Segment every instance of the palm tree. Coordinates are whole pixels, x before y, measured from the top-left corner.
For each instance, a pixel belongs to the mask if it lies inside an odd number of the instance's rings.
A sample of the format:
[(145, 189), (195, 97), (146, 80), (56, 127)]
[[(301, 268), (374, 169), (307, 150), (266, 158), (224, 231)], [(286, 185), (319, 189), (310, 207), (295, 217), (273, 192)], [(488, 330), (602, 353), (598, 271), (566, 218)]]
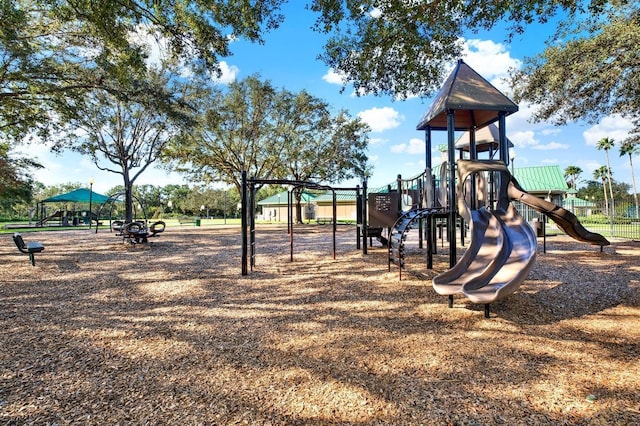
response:
[(607, 173), (608, 173), (607, 177), (609, 184), (609, 191), (611, 202), (611, 214), (615, 214), (614, 199), (613, 194), (611, 173), (611, 169), (608, 152), (614, 145), (614, 139), (606, 137), (599, 140), (596, 146), (598, 150), (604, 150), (606, 155), (607, 169)]
[(600, 180), (602, 181), (604, 197), (605, 201), (605, 210), (604, 214), (608, 216), (608, 198), (606, 186), (607, 175), (608, 175), (606, 166), (602, 166), (599, 168), (594, 170), (593, 174), (595, 181)]
[(576, 186), (577, 184), (577, 178), (583, 171), (582, 169), (576, 166), (569, 166), (564, 170), (564, 175), (565, 179), (570, 178), (571, 187), (575, 190), (577, 190)]
[(631, 139), (626, 139), (620, 146), (620, 156), (628, 155), (630, 164), (632, 181), (633, 192), (635, 204), (635, 214), (636, 218), (640, 217), (639, 207), (638, 200), (638, 196), (636, 188), (635, 178), (634, 174), (632, 158), (633, 154), (638, 154), (640, 151), (636, 141), (632, 141)]

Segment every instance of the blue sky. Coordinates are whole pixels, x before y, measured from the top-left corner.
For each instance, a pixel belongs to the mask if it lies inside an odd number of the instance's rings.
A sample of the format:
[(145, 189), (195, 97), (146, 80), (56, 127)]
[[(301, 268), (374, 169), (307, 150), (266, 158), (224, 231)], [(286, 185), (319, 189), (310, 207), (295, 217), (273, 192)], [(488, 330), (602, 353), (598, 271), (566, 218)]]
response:
[[(346, 109), (354, 116), (359, 116), (371, 126), (369, 157), (374, 168), (369, 187), (385, 185), (394, 180), (396, 176), (410, 177), (423, 172), (425, 155), (424, 132), (415, 131), (417, 123), (431, 104), (431, 99), (413, 98), (399, 102), (387, 96), (356, 96), (350, 86), (342, 93), (339, 77), (316, 58), (321, 51), (324, 38), (310, 29), (316, 16), (305, 10), (304, 2), (296, 1), (285, 6), (286, 19), (281, 28), (267, 34), (263, 45), (237, 41), (231, 45), (233, 56), (223, 59), (222, 67), (225, 71), (220, 84), (257, 73), (278, 87), (293, 91), (306, 90), (313, 95), (329, 102), (335, 110)], [(624, 139), (631, 127), (631, 123), (618, 117), (607, 117), (595, 125), (577, 123), (560, 127), (547, 123), (529, 123), (529, 117), (536, 106), (520, 104), (520, 111), (507, 118), (507, 135), (515, 146), (515, 167), (548, 165), (557, 164), (563, 170), (572, 164), (583, 169), (582, 179), (591, 180), (595, 169), (606, 164), (605, 153), (595, 148), (595, 143), (603, 137), (611, 137), (617, 142)], [(466, 51), (462, 59), (487, 80), (508, 95), (508, 87), (501, 81), (510, 67), (519, 67), (524, 56), (529, 56), (542, 51), (547, 34), (553, 30), (551, 23), (546, 26), (537, 25), (529, 28), (524, 35), (506, 44), (503, 30), (498, 28), (486, 33), (472, 34), (465, 39)], [(99, 171), (88, 159), (69, 152), (57, 156), (48, 152), (46, 146), (31, 146), (25, 152), (38, 158), (46, 168), (35, 173), (36, 179), (48, 185), (75, 182), (87, 183), (94, 178), (94, 190), (103, 193), (114, 186), (123, 184), (119, 175)], [(181, 176), (158, 169), (150, 169), (141, 175), (136, 184), (166, 185), (187, 182)], [(631, 172), (627, 156), (620, 158), (617, 145), (609, 154), (615, 180), (631, 183)], [(446, 132), (433, 132), (434, 146), (446, 142)], [(434, 163), (439, 162), (440, 152), (433, 152)], [(356, 185), (355, 180), (340, 185)]]

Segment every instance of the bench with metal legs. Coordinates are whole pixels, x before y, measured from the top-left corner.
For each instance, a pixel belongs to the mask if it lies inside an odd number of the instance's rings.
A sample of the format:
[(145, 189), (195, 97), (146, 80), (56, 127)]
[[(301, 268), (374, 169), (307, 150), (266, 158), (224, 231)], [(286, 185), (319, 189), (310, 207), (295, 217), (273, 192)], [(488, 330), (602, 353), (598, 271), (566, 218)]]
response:
[(25, 243), (25, 242), (20, 233), (16, 233), (13, 235), (13, 239), (16, 245), (21, 252), (29, 255), (32, 266), (35, 266), (35, 253), (43, 252), (44, 246), (39, 242), (33, 242)]

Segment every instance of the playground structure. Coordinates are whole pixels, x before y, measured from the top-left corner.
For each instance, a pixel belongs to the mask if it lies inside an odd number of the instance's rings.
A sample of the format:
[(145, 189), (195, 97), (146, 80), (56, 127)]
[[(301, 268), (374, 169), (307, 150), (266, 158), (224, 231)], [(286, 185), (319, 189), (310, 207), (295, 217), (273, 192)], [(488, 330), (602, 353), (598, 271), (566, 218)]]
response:
[(44, 216), (36, 222), (36, 227), (51, 226), (68, 226), (89, 225), (90, 221), (94, 223), (98, 223), (98, 214), (86, 210), (56, 210), (54, 213)]
[[(486, 317), (490, 317), (490, 304), (502, 299), (515, 292), (526, 278), (536, 257), (537, 239), (534, 230), (517, 212), (511, 201), (520, 201), (552, 219), (570, 236), (578, 240), (602, 247), (610, 242), (600, 235), (588, 232), (572, 213), (560, 207), (526, 193), (509, 172), (509, 142), (506, 136), (505, 116), (518, 111), (518, 106), (510, 100), (462, 61), (460, 60), (416, 128), (425, 131), (427, 171), (432, 168), (431, 147), (431, 131), (436, 130), (447, 130), (447, 160), (441, 167), (440, 181), (437, 189), (438, 199), (446, 211), (450, 269), (434, 277), (432, 284), (435, 291), (449, 297), (449, 306), (453, 306), (453, 295), (462, 294), (472, 302), (484, 304)], [(476, 130), (485, 128), (498, 121), (498, 140), (482, 146), (491, 155), (489, 160), (479, 160), (476, 142)], [(469, 225), (471, 240), (465, 254), (458, 260), (456, 254), (456, 223), (458, 216)], [(455, 146), (455, 131), (467, 131), (469, 140), (462, 148)], [(456, 160), (455, 152), (458, 147), (461, 153), (466, 150), (470, 158)], [(464, 235), (464, 224), (460, 223), (461, 234)], [(490, 159), (498, 153), (498, 160)]]
[[(109, 197), (95, 192), (90, 189), (80, 188), (70, 192), (50, 197), (39, 202), (36, 211), (38, 218), (35, 223), (35, 227), (50, 226), (70, 226), (87, 225), (91, 226), (92, 223), (99, 224), (99, 214), (93, 212), (92, 203), (98, 204), (106, 202)], [(65, 203), (65, 208), (57, 210), (51, 214), (47, 214), (45, 206), (48, 203)], [(85, 210), (75, 210), (75, 204), (88, 204), (89, 209)], [(70, 210), (66, 208), (66, 203), (72, 203), (74, 207)]]
[[(366, 181), (355, 189), (357, 194), (357, 248), (362, 241), (363, 254), (367, 254), (367, 238), (376, 237), (388, 250), (388, 265), (397, 264), (401, 279), (405, 261), (404, 243), (410, 230), (419, 228), (419, 248), (427, 247), (427, 269), (432, 269), (436, 245), (436, 229), (446, 229), (449, 246), (449, 269), (433, 278), (432, 285), (436, 293), (448, 296), (449, 307), (453, 306), (454, 295), (463, 295), (473, 303), (484, 304), (485, 317), (490, 317), (490, 304), (505, 298), (517, 290), (526, 278), (536, 258), (537, 234), (518, 212), (511, 201), (518, 201), (549, 217), (568, 235), (577, 240), (604, 248), (610, 242), (601, 235), (587, 231), (572, 213), (550, 202), (528, 194), (508, 171), (510, 142), (506, 137), (505, 117), (519, 110), (516, 105), (466, 64), (461, 59), (418, 124), (417, 129), (425, 131), (426, 167), (424, 174), (408, 180), (397, 179), (397, 188), (368, 194)], [(335, 188), (310, 182), (247, 179), (243, 172), (242, 218), (243, 242), (242, 275), (248, 274), (248, 260), (254, 267), (255, 247), (254, 201), (256, 184), (273, 184), (290, 185), (288, 228), (293, 262), (292, 189), (303, 187), (333, 191), (334, 202), (333, 225), (333, 255), (335, 260)], [(439, 179), (432, 175), (432, 133), (435, 129), (447, 131), (447, 158), (440, 166)], [(459, 260), (456, 251), (457, 228), (464, 246), (467, 225), (470, 241), (463, 256)], [(464, 131), (468, 139), (457, 145), (455, 139), (455, 131)], [(476, 132), (489, 134), (489, 140), (476, 141)], [(478, 159), (478, 152), (489, 152), (489, 159)], [(456, 151), (460, 151), (460, 158), (456, 159)]]

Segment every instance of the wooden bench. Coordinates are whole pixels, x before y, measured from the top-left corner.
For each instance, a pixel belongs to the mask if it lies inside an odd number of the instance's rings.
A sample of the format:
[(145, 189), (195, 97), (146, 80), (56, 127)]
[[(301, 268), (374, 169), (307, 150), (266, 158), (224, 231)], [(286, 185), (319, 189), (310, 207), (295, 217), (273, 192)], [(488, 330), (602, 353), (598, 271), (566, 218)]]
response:
[(25, 243), (20, 233), (14, 233), (13, 238), (16, 245), (21, 252), (29, 255), (32, 266), (35, 266), (35, 253), (43, 252), (44, 246), (39, 242), (33, 242)]
[(183, 218), (178, 218), (179, 223), (181, 226), (185, 224), (193, 224), (195, 227), (196, 220), (195, 218), (187, 217), (181, 217)]

